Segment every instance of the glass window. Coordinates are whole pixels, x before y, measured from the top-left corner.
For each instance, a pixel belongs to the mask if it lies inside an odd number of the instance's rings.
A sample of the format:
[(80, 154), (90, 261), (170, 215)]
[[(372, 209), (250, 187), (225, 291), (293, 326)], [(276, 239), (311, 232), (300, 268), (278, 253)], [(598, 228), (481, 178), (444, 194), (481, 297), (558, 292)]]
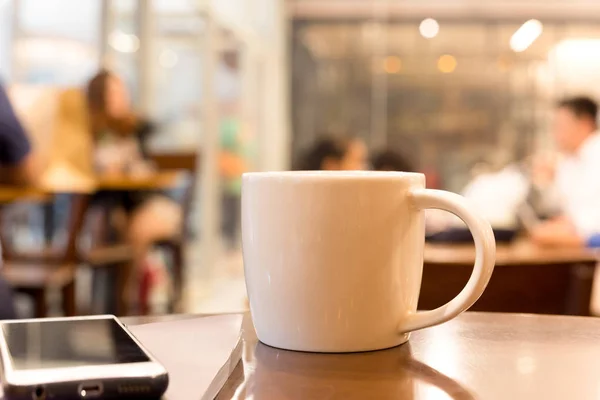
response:
[(108, 21), (107, 53), (105, 62), (106, 66), (119, 75), (127, 85), (133, 98), (134, 102), (139, 103), (139, 87), (138, 60), (140, 44), (141, 40), (139, 30), (139, 20), (138, 15), (140, 11), (138, 7), (138, 1), (134, 0), (114, 0), (107, 3), (110, 5)]
[(11, 60), (12, 60), (11, 53), (12, 29), (13, 29), (12, 20), (13, 11), (12, 8), (12, 1), (4, 1), (0, 0), (0, 80), (8, 80), (10, 74)]
[(543, 31), (525, 51), (514, 52), (509, 41), (521, 24), (508, 21), (439, 21), (439, 34), (428, 40), (420, 34), (419, 21), (401, 21), (378, 23), (370, 21), (294, 21), (292, 49), (292, 111), (295, 153), (307, 146), (321, 132), (345, 133), (363, 136), (375, 151), (386, 145), (405, 155), (418, 170), (435, 172), (447, 189), (460, 190), (468, 178), (471, 167), (481, 161), (500, 164), (518, 160), (548, 142), (549, 118), (554, 100), (564, 94), (580, 92), (600, 96), (600, 90), (588, 84), (600, 78), (598, 53), (600, 34), (598, 27), (579, 24), (544, 22)]
[(188, 151), (198, 149), (201, 138), (202, 84), (203, 71), (202, 36), (206, 28), (204, 18), (193, 2), (185, 1), (168, 2), (155, 0), (153, 4), (154, 21), (152, 35), (151, 74), (153, 78), (149, 92), (151, 96), (151, 112), (160, 124), (160, 130), (152, 139), (151, 147), (163, 151)]
[(156, 12), (161, 13), (192, 13), (197, 11), (197, 6), (198, 2), (195, 0), (153, 0), (153, 7)]
[(166, 39), (157, 40), (156, 53), (156, 59), (154, 75), (156, 78), (153, 83), (154, 100), (152, 108), (152, 114), (160, 122), (161, 128), (159, 133), (152, 138), (152, 147), (163, 150), (189, 150), (198, 148), (201, 132), (201, 96), (202, 58), (198, 48), (198, 40), (180, 41), (173, 41)]
[(14, 79), (19, 82), (64, 85), (81, 85), (98, 68), (99, 56), (101, 0), (80, 1), (66, 0), (46, 0), (42, 2), (34, 0), (21, 0), (18, 4), (17, 36), (14, 50), (15, 64)]

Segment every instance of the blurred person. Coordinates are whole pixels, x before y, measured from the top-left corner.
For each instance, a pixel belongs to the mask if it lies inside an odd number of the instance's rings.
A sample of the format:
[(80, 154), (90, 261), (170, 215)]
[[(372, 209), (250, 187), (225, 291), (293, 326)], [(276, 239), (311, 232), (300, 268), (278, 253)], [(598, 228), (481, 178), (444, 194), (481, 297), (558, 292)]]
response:
[(560, 197), (557, 192), (554, 182), (554, 165), (556, 161), (556, 155), (543, 153), (528, 157), (521, 161), (521, 167), (524, 173), (528, 178), (530, 183), (530, 187), (525, 206), (529, 206), (538, 218), (548, 219), (561, 214), (560, 207)]
[[(155, 128), (151, 122), (134, 111), (132, 107), (128, 91), (123, 81), (116, 75), (106, 70), (102, 70), (89, 81), (87, 91), (91, 128), (98, 148), (109, 147), (118, 153), (125, 145), (133, 157), (147, 156), (146, 140), (153, 132)], [(120, 164), (124, 169), (128, 165)], [(125, 162), (126, 158), (118, 161)]]
[[(517, 163), (511, 163), (499, 169), (487, 163), (476, 163), (471, 170), (472, 178), (459, 193), (469, 201), (470, 205), (486, 219), (495, 231), (515, 231), (518, 224), (518, 213), (519, 209), (527, 197), (529, 189), (529, 181)], [(454, 215), (440, 210), (426, 210), (426, 229), (428, 236), (449, 230), (466, 229), (463, 221)]]
[(395, 151), (391, 150), (385, 150), (376, 154), (372, 159), (372, 165), (374, 170), (379, 171), (395, 171), (414, 172), (413, 168), (407, 160), (399, 153)]
[(49, 132), (47, 164), (39, 180), (40, 185), (45, 188), (51, 188), (55, 194), (52, 201), (44, 203), (44, 234), (47, 245), (53, 241), (57, 232), (63, 235), (67, 234), (71, 206), (75, 193), (88, 193), (94, 191), (95, 181), (92, 159), (93, 144), (89, 131), (89, 122), (86, 99), (83, 91), (78, 88), (69, 88), (56, 91), (54, 100), (55, 110)]
[(83, 190), (87, 191), (94, 187), (94, 168), (91, 155), (93, 154), (93, 141), (89, 133), (90, 128), (85, 95), (80, 89), (70, 88), (58, 92), (56, 114), (51, 133), (51, 148), (48, 165), (40, 179), (41, 184), (48, 187), (57, 188), (66, 192)]
[[(119, 77), (109, 71), (103, 70), (90, 80), (87, 89), (87, 97), (92, 134), (94, 138), (94, 148), (96, 167), (102, 173), (114, 174), (131, 173), (146, 173), (148, 164), (144, 164), (145, 158), (144, 141), (153, 129), (153, 125), (134, 111), (125, 85)], [(103, 193), (100, 197), (113, 203), (116, 197), (126, 213), (126, 237), (133, 250), (133, 267), (127, 282), (128, 303), (132, 304), (139, 300), (143, 308), (146, 301), (147, 288), (140, 288), (140, 281), (148, 282), (148, 275), (150, 268), (148, 259), (149, 251), (155, 242), (178, 235), (181, 226), (182, 210), (178, 204), (166, 196), (159, 193), (137, 192)]]
[[(31, 146), (26, 134), (15, 113), (4, 88), (0, 83), (0, 183), (7, 184), (32, 185), (36, 183), (37, 169), (36, 157), (32, 152)], [(12, 291), (7, 282), (0, 278), (0, 319), (14, 319), (16, 316)], [(2, 259), (1, 244), (0, 244), (0, 263)]]
[(241, 213), (241, 192), (242, 174), (250, 169), (249, 162), (254, 157), (255, 151), (251, 133), (244, 124), (240, 121), (237, 103), (223, 104), (222, 110), (223, 116), (220, 125), (220, 143), (219, 168), (223, 185), (221, 189), (222, 215), (222, 233), (226, 241), (227, 250), (233, 251), (239, 248), (239, 232)]
[(365, 144), (361, 139), (329, 136), (318, 139), (304, 155), (297, 169), (310, 171), (325, 170), (366, 170), (368, 161), (368, 152)]
[(554, 122), (554, 138), (557, 146), (563, 157), (557, 160), (546, 158), (545, 162), (535, 167), (541, 180), (552, 181), (559, 203), (561, 215), (538, 225), (531, 233), (532, 240), (541, 245), (585, 246), (593, 235), (600, 232), (600, 181), (597, 176), (600, 172), (600, 137), (597, 124), (598, 105), (595, 101), (587, 97), (575, 97), (562, 100), (557, 105)]
[(17, 117), (8, 97), (7, 93), (4, 87), (0, 83), (0, 183), (7, 184), (13, 184), (30, 185), (35, 184), (39, 172), (36, 157), (33, 152), (30, 142), (20, 122)]

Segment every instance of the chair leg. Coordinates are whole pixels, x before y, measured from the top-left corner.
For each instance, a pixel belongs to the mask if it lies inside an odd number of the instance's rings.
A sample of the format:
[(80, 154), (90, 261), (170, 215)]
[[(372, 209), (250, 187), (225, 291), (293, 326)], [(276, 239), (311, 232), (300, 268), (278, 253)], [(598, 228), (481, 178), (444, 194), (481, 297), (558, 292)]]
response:
[(180, 244), (178, 244), (173, 247), (173, 294), (172, 299), (169, 305), (170, 312), (178, 312), (183, 310), (180, 310), (183, 297), (183, 270), (184, 266), (183, 253), (183, 246)]
[(128, 315), (129, 310), (126, 289), (127, 277), (129, 273), (129, 269), (133, 267), (128, 263), (122, 263), (116, 267), (116, 288), (115, 292), (108, 294), (111, 295), (116, 296), (116, 312), (117, 316), (124, 316)]
[(62, 297), (63, 311), (66, 316), (76, 316), (76, 310), (75, 287), (75, 282), (74, 280), (62, 288)]
[(47, 317), (47, 313), (46, 290), (42, 288), (43, 289), (37, 289), (32, 291), (31, 294), (33, 298), (35, 306), (35, 318), (43, 318)]
[(43, 217), (43, 227), (45, 244), (48, 246), (51, 245), (53, 238), (55, 230), (55, 224), (54, 211), (55, 213), (54, 206), (54, 202), (46, 202), (42, 207)]

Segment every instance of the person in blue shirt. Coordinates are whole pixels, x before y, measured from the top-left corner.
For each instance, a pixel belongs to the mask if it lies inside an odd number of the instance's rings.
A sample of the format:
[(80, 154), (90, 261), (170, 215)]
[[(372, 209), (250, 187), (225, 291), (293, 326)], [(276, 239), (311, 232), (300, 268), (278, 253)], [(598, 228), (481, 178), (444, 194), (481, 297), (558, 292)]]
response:
[(600, 233), (596, 234), (591, 235), (587, 240), (586, 245), (586, 246), (590, 248), (600, 248)]
[[(25, 185), (33, 184), (37, 174), (35, 157), (32, 152), (31, 145), (22, 126), (17, 117), (5, 91), (4, 87), (0, 84), (0, 184)], [(12, 291), (7, 282), (0, 278), (0, 319), (14, 319), (16, 316)], [(0, 245), (0, 261), (2, 260), (1, 253), (1, 242)]]

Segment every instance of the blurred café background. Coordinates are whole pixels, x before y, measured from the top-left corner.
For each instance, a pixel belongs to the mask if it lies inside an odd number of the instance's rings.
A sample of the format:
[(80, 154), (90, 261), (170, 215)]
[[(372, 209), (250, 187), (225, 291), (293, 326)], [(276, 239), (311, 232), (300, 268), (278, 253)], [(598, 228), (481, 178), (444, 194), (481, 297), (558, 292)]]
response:
[[(154, 283), (148, 312), (221, 312), (247, 309), (239, 232), (239, 182), (242, 171), (288, 170), (315, 144), (328, 135), (351, 136), (362, 143), (371, 155), (388, 149), (401, 157), (406, 169), (426, 173), (428, 186), (460, 192), (479, 174), (519, 164), (532, 155), (554, 151), (552, 124), (557, 101), (565, 96), (584, 95), (600, 99), (600, 3), (591, 0), (63, 0), (0, 0), (0, 77), (37, 153), (45, 160), (47, 179), (67, 186), (48, 197), (15, 196), (2, 207), (7, 280), (18, 290), (18, 315), (60, 314), (68, 311), (58, 296), (69, 297), (74, 285), (77, 313), (112, 310), (117, 306), (105, 298), (124, 296), (119, 269), (136, 255), (113, 235), (98, 247), (92, 233), (98, 221), (88, 217), (79, 229), (66, 221), (76, 219), (75, 201), (64, 193), (73, 191), (66, 182), (81, 178), (68, 162), (57, 161), (56, 153), (66, 146), (56, 122), (64, 108), (60, 97), (70, 88), (85, 93), (89, 80), (104, 68), (122, 81), (136, 112), (152, 121), (154, 129), (144, 145), (153, 170), (186, 171), (171, 182), (166, 175), (152, 177), (151, 184), (99, 179), (96, 187), (108, 192), (169, 190), (177, 200), (184, 220), (175, 238), (157, 240), (143, 257), (167, 274), (149, 274)], [(48, 247), (67, 247), (76, 242), (67, 274), (57, 264), (41, 270), (18, 257), (18, 252), (46, 251)], [(570, 296), (564, 276), (591, 272), (559, 268), (548, 292), (554, 299), (562, 289)], [(579, 254), (568, 260), (554, 260), (548, 264), (589, 265), (592, 256)], [(117, 220), (111, 213), (103, 222)]]

